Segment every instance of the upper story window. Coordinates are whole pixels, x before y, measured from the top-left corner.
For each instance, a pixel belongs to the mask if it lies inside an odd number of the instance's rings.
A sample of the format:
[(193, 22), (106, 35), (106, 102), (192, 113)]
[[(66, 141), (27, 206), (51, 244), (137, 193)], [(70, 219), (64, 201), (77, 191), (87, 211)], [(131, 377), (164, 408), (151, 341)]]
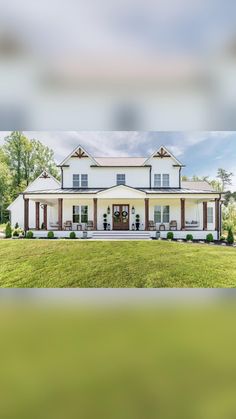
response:
[(163, 174), (162, 177), (162, 186), (165, 187), (169, 187), (169, 174)]
[(156, 188), (165, 187), (169, 187), (169, 174), (154, 174), (154, 187)]
[(161, 187), (161, 174), (154, 174), (154, 187), (159, 188), (157, 187)]
[(88, 186), (88, 174), (81, 174), (81, 187), (83, 188), (87, 188)]
[(125, 185), (126, 181), (126, 177), (125, 174), (117, 174), (116, 179), (116, 184), (119, 185)]
[(73, 188), (84, 188), (88, 187), (88, 174), (73, 174)]
[(73, 188), (80, 188), (80, 175), (78, 174), (73, 174)]

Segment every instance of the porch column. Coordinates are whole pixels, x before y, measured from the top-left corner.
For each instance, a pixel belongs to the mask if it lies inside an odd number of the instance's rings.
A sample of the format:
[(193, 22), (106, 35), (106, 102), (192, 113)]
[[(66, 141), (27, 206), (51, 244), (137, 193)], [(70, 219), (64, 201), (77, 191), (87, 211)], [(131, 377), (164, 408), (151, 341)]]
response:
[(29, 230), (29, 199), (24, 198), (24, 229), (25, 231)]
[(44, 221), (43, 220), (45, 230), (47, 230), (47, 204), (44, 204), (43, 213), (43, 219)]
[(58, 200), (58, 230), (62, 230), (63, 228), (63, 200), (64, 199), (60, 198)]
[(215, 201), (215, 230), (218, 231), (219, 231), (220, 227), (220, 202), (219, 198), (216, 198)]
[(185, 198), (181, 198), (180, 202), (181, 200), (181, 230), (185, 230)]
[(97, 198), (94, 198), (93, 201), (94, 218), (93, 222), (94, 226), (94, 230), (97, 230)]
[(35, 202), (35, 224), (36, 230), (39, 230), (40, 228), (40, 202)]
[(207, 220), (207, 202), (203, 202), (203, 230), (207, 230), (207, 223), (208, 225)]
[(148, 230), (149, 218), (149, 198), (145, 198), (145, 228), (146, 232)]

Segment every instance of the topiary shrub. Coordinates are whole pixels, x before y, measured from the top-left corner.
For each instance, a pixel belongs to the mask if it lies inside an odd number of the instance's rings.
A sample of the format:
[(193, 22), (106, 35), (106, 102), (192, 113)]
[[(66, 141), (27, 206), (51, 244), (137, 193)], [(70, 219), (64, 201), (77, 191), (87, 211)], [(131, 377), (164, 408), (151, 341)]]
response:
[(12, 229), (9, 221), (6, 225), (5, 232), (5, 237), (7, 238), (11, 238), (12, 236)]
[(174, 236), (174, 233), (172, 232), (168, 232), (167, 235), (167, 239), (169, 240), (173, 240)]
[(75, 232), (71, 231), (73, 232), (70, 232), (69, 238), (72, 239), (76, 239), (76, 235)]
[(234, 229), (230, 228), (228, 230), (227, 240), (228, 244), (232, 245), (233, 243), (234, 245), (234, 235), (233, 230)]
[(193, 241), (193, 237), (192, 234), (187, 234), (186, 237), (186, 241)]
[(34, 236), (33, 232), (32, 231), (28, 231), (26, 234), (26, 238), (28, 239), (32, 239)]
[(15, 226), (16, 231), (19, 227), (18, 221), (15, 225)]
[(213, 235), (210, 233), (206, 236), (206, 242), (209, 243), (214, 241)]
[(47, 235), (48, 240), (49, 239), (53, 239), (54, 237), (54, 232), (53, 231), (49, 231)]

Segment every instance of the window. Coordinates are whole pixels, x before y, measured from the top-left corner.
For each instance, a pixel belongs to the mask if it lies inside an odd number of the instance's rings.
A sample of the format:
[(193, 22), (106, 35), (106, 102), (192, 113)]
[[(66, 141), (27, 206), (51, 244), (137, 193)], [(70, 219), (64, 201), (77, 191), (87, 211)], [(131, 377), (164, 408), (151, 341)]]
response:
[(208, 223), (212, 223), (213, 225), (213, 207), (208, 207), (207, 210), (207, 221)]
[(169, 213), (170, 207), (168, 206), (164, 206), (163, 209), (163, 217), (162, 219), (163, 223), (169, 223)]
[(84, 223), (88, 223), (88, 206), (81, 206), (81, 222)]
[(88, 174), (81, 174), (81, 187), (83, 188), (87, 188), (88, 186)]
[(79, 223), (80, 221), (80, 207), (78, 206), (73, 206), (73, 223)]
[(88, 223), (88, 206), (73, 206), (73, 213), (72, 215), (73, 223)]
[(125, 174), (117, 174), (116, 184), (119, 185), (125, 185), (126, 181)]
[(80, 188), (80, 175), (78, 174), (73, 174), (73, 188)]
[(162, 186), (165, 187), (169, 187), (169, 174), (163, 174), (162, 177)]
[(157, 187), (161, 187), (161, 174), (154, 174), (154, 187), (159, 188)]
[(161, 223), (161, 206), (155, 206), (154, 209), (154, 222), (157, 223)]
[(157, 223), (169, 223), (170, 215), (170, 207), (168, 206), (162, 206), (164, 207), (159, 206), (155, 206), (154, 209), (154, 222)]

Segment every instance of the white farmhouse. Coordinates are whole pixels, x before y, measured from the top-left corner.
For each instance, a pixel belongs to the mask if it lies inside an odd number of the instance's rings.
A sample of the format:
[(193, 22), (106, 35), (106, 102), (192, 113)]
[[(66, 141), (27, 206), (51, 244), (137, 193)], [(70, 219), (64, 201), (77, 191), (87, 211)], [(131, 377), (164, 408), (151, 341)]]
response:
[(161, 236), (165, 238), (168, 231), (173, 231), (176, 238), (185, 238), (188, 233), (192, 234), (195, 239), (205, 239), (208, 233), (212, 233), (215, 240), (219, 237), (221, 229), (221, 194), (213, 190), (207, 182), (182, 182), (181, 177), (181, 172), (183, 165), (166, 147), (162, 146), (149, 157), (93, 157), (80, 145), (63, 160), (59, 166), (61, 170), (61, 183), (45, 172), (28, 187), (9, 207), (12, 226), (17, 222), (25, 230), (34, 230), (35, 237), (41, 237), (46, 235), (48, 230), (53, 230), (58, 237), (68, 236), (68, 231), (73, 230), (78, 237), (82, 235), (84, 230), (88, 230), (88, 236), (95, 238), (110, 237), (133, 237), (148, 238), (155, 235), (157, 230), (161, 232)]

